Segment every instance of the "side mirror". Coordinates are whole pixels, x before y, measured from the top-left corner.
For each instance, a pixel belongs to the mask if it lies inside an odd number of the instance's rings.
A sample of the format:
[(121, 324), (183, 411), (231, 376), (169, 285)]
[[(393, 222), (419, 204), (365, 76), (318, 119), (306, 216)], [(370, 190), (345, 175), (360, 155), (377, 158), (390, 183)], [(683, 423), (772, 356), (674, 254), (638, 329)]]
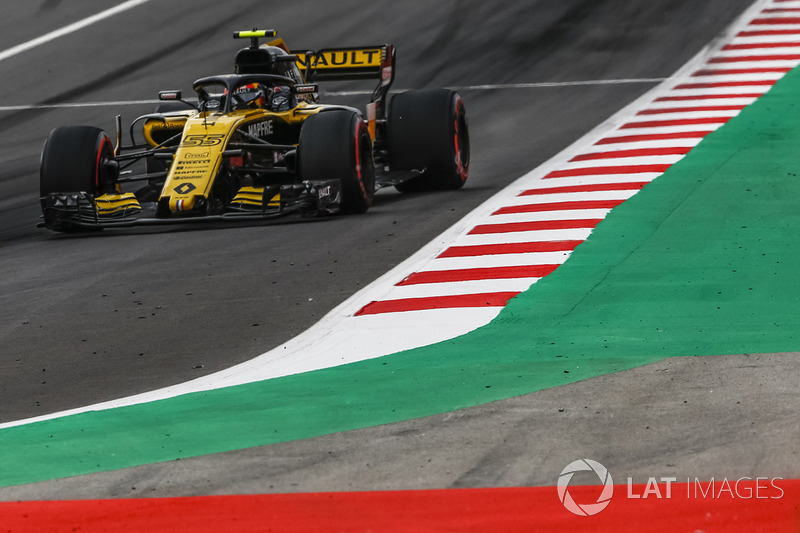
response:
[(307, 94), (312, 94), (318, 92), (319, 88), (317, 84), (298, 84), (293, 86), (293, 92), (298, 95)]
[[(160, 101), (173, 102), (179, 102), (186, 106), (186, 109), (198, 109), (198, 105), (194, 103), (189, 102), (182, 99), (182, 92), (179, 90), (172, 90), (170, 91), (160, 91), (158, 96)], [(182, 106), (175, 106), (174, 108), (170, 108), (170, 110), (182, 110)]]
[(159, 100), (164, 101), (182, 101), (182, 92), (179, 90), (174, 90), (170, 91), (159, 91)]

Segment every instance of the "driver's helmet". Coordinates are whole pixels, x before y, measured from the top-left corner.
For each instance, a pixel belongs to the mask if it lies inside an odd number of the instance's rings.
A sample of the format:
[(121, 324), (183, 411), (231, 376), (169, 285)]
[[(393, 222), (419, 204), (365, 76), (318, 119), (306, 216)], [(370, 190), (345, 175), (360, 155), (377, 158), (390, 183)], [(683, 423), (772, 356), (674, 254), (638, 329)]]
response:
[(258, 83), (251, 83), (239, 87), (234, 90), (232, 94), (232, 107), (234, 110), (241, 109), (261, 109), (265, 108), (266, 102), (265, 94), (262, 86)]

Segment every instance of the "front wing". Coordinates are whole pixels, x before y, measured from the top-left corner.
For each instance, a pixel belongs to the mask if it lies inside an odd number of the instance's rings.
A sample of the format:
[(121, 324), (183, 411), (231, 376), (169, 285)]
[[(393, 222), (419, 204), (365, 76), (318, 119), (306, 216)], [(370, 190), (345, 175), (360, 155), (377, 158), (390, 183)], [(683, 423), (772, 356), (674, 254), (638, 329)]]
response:
[(85, 192), (71, 193), (51, 193), (42, 198), (43, 220), (38, 226), (62, 230), (81, 228), (127, 227), (139, 225), (156, 225), (197, 221), (254, 220), (275, 218), (295, 213), (305, 216), (317, 216), (339, 213), (341, 205), (341, 186), (338, 179), (320, 182), (295, 184), (266, 187), (242, 187), (231, 201), (218, 212), (194, 213), (178, 216), (163, 216), (156, 202), (140, 202), (133, 193), (94, 195)]

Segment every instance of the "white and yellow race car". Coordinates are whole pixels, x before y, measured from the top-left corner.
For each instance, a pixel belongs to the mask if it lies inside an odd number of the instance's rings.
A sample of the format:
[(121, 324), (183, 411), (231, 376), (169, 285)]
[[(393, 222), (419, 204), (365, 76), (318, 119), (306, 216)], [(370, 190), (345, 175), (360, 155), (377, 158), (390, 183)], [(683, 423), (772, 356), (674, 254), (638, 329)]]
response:
[[(456, 189), (467, 180), (470, 159), (468, 127), (464, 103), (455, 91), (444, 89), (428, 89), (388, 94), (394, 79), (395, 51), (393, 45), (291, 52), (272, 30), (235, 31), (234, 37), (251, 39), (250, 46), (237, 52), (234, 74), (211, 76), (193, 82), (197, 100), (183, 101), (180, 91), (160, 91), (157, 112), (137, 118), (130, 126), (130, 144), (123, 146), (121, 117), (117, 116), (116, 143), (103, 130), (85, 125), (54, 128), (46, 141), (41, 158), (40, 193), (44, 227), (59, 231), (184, 221), (275, 217), (291, 213), (310, 215), (365, 212), (371, 205), (375, 190), (392, 185), (401, 190)], [(364, 112), (347, 106), (319, 103), (319, 82), (377, 78), (378, 84)], [(261, 38), (273, 38), (268, 44), (258, 44)]]

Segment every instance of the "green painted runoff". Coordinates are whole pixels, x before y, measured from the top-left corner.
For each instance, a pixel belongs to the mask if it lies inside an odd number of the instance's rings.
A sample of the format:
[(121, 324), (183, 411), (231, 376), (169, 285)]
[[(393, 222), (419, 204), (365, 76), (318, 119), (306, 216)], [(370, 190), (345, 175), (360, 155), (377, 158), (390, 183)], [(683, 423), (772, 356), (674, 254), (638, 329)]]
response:
[(700, 144), (689, 155), (610, 214), (562, 267), (513, 300), (493, 323), (452, 341), (339, 367), (107, 411), (92, 412), (0, 431), (0, 487), (294, 440), (446, 412), (645, 365), (664, 357), (798, 351), (800, 255), (800, 162), (795, 148), (800, 145), (800, 70), (788, 74), (774, 89)]

